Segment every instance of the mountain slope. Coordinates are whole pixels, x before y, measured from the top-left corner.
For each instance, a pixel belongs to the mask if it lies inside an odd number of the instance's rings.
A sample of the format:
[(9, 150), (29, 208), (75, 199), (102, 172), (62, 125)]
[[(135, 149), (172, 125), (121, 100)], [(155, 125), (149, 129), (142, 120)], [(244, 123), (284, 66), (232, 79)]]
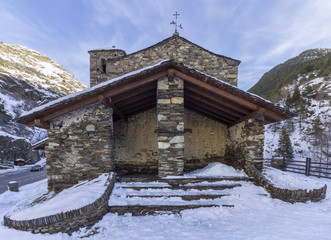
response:
[(7, 45), (0, 41), (0, 164), (6, 163), (12, 164), (15, 159), (22, 158), (31, 163), (39, 159), (35, 152), (30, 150), (31, 145), (30, 140), (36, 133), (46, 130), (36, 128), (32, 128), (16, 123), (14, 119), (26, 111), (64, 95), (82, 90), (86, 87), (78, 81), (60, 65), (49, 58), (33, 50), (17, 45)]
[[(277, 66), (265, 74), (258, 83), (252, 89), (264, 96), (271, 96), (273, 102), (297, 114), (297, 116), (288, 120), (268, 125), (265, 128), (265, 139), (264, 158), (270, 158), (279, 154), (277, 150), (280, 146), (279, 139), (283, 126), (289, 134), (294, 152), (294, 159), (299, 159), (303, 160), (307, 157), (311, 157), (313, 162), (322, 162), (331, 163), (331, 62), (331, 49), (315, 49), (306, 51), (298, 56), (287, 61), (283, 64)], [(274, 78), (269, 76), (277, 76), (281, 78), (275, 86)], [(266, 86), (271, 86), (269, 90)]]
[(305, 74), (311, 72), (315, 70), (319, 70), (318, 76), (321, 77), (326, 76), (331, 73), (331, 49), (312, 49), (303, 52), (298, 56), (288, 60), (285, 62), (276, 66), (262, 76), (262, 78), (248, 91), (274, 101), (276, 101), (280, 99), (278, 95), (281, 88), (285, 85), (291, 82), (296, 79), (299, 74)]
[(51, 90), (65, 95), (82, 90), (86, 88), (83, 84), (79, 82), (59, 64), (46, 56), (28, 48), (18, 45), (8, 45), (0, 41), (0, 72), (1, 74), (13, 77), (17, 79), (22, 79), (38, 87)]

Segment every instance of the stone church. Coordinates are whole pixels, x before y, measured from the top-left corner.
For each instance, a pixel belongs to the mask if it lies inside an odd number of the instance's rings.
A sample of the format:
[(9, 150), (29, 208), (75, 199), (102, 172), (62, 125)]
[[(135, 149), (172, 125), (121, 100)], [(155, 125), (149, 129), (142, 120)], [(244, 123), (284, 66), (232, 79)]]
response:
[(50, 189), (61, 190), (84, 180), (93, 178), (104, 172), (114, 171), (121, 175), (139, 174), (164, 176), (173, 175), (181, 175), (185, 172), (203, 167), (212, 162), (222, 162), (240, 169), (250, 162), (258, 169), (262, 167), (264, 138), (263, 125), (290, 118), (292, 114), (266, 100), (237, 88), (238, 68), (240, 61), (209, 51), (176, 34), (148, 48), (130, 54), (118, 49), (90, 50), (90, 88), (58, 99), (24, 114), (19, 118), (19, 122), (31, 126), (37, 126), (48, 130), (48, 144), (46, 148), (48, 184)]

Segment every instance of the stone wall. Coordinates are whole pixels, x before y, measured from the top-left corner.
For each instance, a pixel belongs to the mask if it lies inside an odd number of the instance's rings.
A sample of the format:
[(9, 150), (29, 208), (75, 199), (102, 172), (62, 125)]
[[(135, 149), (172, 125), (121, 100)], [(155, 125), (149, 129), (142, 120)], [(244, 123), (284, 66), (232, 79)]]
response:
[(159, 154), (158, 163), (158, 175), (162, 177), (170, 175), (182, 175), (184, 167), (184, 90), (184, 80), (177, 77), (165, 77), (158, 80), (157, 91), (157, 134), (158, 150)]
[(225, 158), (225, 163), (240, 169), (244, 169), (246, 162), (251, 162), (255, 165), (257, 169), (262, 169), (263, 158), (264, 136), (264, 116), (260, 116), (252, 119), (249, 119), (230, 128), (228, 130), (227, 142)]
[(243, 122), (229, 128), (228, 127), (226, 148), (225, 157), (224, 163), (234, 167), (238, 169), (243, 169), (245, 165), (246, 154), (246, 150), (245, 137), (244, 132), (245, 122)]
[(195, 170), (204, 167), (210, 163), (215, 161), (222, 162), (224, 159), (227, 137), (227, 127), (224, 125), (214, 120), (196, 113), (189, 110), (185, 109), (184, 120), (185, 124), (184, 137), (185, 144), (184, 155), (185, 162), (184, 167), (184, 171), (187, 172)]
[(9, 227), (25, 231), (30, 231), (34, 233), (59, 233), (57, 232), (71, 233), (78, 230), (79, 228), (89, 226), (93, 226), (97, 221), (101, 220), (104, 215), (109, 211), (108, 203), (109, 197), (112, 191), (114, 184), (116, 180), (116, 174), (111, 174), (108, 180), (108, 185), (106, 190), (101, 197), (96, 200), (96, 201), (81, 208), (62, 213), (30, 220), (21, 220), (19, 221), (10, 219), (10, 217), (4, 216), (4, 224)]
[(100, 49), (102, 50), (93, 50), (89, 51), (90, 57), (90, 87), (94, 86), (95, 85), (100, 82), (99, 77), (104, 75), (107, 71), (107, 66), (106, 62), (111, 59), (115, 59), (119, 57), (126, 56), (126, 55), (125, 51), (117, 49), (112, 49), (106, 50)]
[(255, 184), (262, 186), (270, 193), (271, 197), (279, 199), (288, 202), (292, 203), (299, 202), (306, 202), (308, 201), (317, 202), (325, 198), (326, 196), (327, 185), (319, 189), (308, 190), (306, 189), (299, 189), (293, 190), (280, 188), (273, 185), (269, 180), (265, 178), (261, 171), (257, 170), (253, 163), (248, 162), (245, 167), (245, 171), (247, 175), (254, 178)]
[(49, 189), (54, 189), (56, 192), (69, 187), (81, 181), (95, 178), (100, 174), (110, 172), (113, 167), (111, 156), (112, 148), (111, 140), (112, 130), (112, 110), (100, 104), (94, 104), (89, 106), (62, 116), (51, 121), (48, 133), (49, 140), (46, 149), (48, 184)]
[(157, 131), (157, 115), (156, 108), (129, 117), (127, 121), (121, 120), (114, 122), (114, 153), (115, 171), (119, 174), (131, 174), (135, 173), (152, 174), (157, 174), (158, 158)]
[[(160, 43), (132, 54), (126, 55), (124, 51), (122, 52), (122, 57), (118, 57), (114, 58), (113, 52), (101, 51), (90, 51), (91, 81), (90, 85), (91, 87), (108, 79), (120, 76), (126, 73), (143, 68), (147, 66), (153, 65), (163, 60), (172, 59), (179, 63), (182, 63), (186, 66), (203, 72), (236, 86), (237, 82), (238, 69), (239, 61), (219, 55), (214, 54), (178, 36), (174, 36)], [(106, 73), (103, 72), (102, 59), (107, 59)], [(120, 51), (117, 56), (120, 55)]]

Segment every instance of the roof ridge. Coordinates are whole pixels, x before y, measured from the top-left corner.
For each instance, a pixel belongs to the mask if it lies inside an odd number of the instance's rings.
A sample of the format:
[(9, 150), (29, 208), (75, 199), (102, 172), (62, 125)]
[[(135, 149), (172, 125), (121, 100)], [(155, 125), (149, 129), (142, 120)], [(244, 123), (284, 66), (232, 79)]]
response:
[(241, 61), (236, 59), (219, 54), (212, 52), (196, 44), (181, 36), (174, 35), (172, 36), (167, 38), (150, 46), (126, 55), (125, 56), (121, 56), (107, 60), (107, 62), (111, 62), (126, 58), (127, 57), (140, 53), (155, 47), (159, 46), (168, 42), (173, 39), (178, 38), (201, 49), (209, 53), (219, 57), (222, 57), (235, 62), (239, 65), (241, 62)]

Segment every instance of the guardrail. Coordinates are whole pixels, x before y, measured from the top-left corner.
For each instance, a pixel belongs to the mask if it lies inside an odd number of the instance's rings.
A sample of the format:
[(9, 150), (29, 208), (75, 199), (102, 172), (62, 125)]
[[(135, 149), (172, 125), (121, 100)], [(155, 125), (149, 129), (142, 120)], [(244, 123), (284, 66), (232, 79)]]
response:
[(326, 178), (331, 179), (331, 163), (319, 162), (315, 162), (310, 158), (306, 158), (306, 160), (295, 160), (293, 159), (289, 160), (281, 158), (274, 158), (270, 159), (264, 159), (264, 165), (266, 166), (270, 166), (278, 168), (284, 171), (287, 171), (300, 174), (304, 174), (307, 176), (313, 176)]

